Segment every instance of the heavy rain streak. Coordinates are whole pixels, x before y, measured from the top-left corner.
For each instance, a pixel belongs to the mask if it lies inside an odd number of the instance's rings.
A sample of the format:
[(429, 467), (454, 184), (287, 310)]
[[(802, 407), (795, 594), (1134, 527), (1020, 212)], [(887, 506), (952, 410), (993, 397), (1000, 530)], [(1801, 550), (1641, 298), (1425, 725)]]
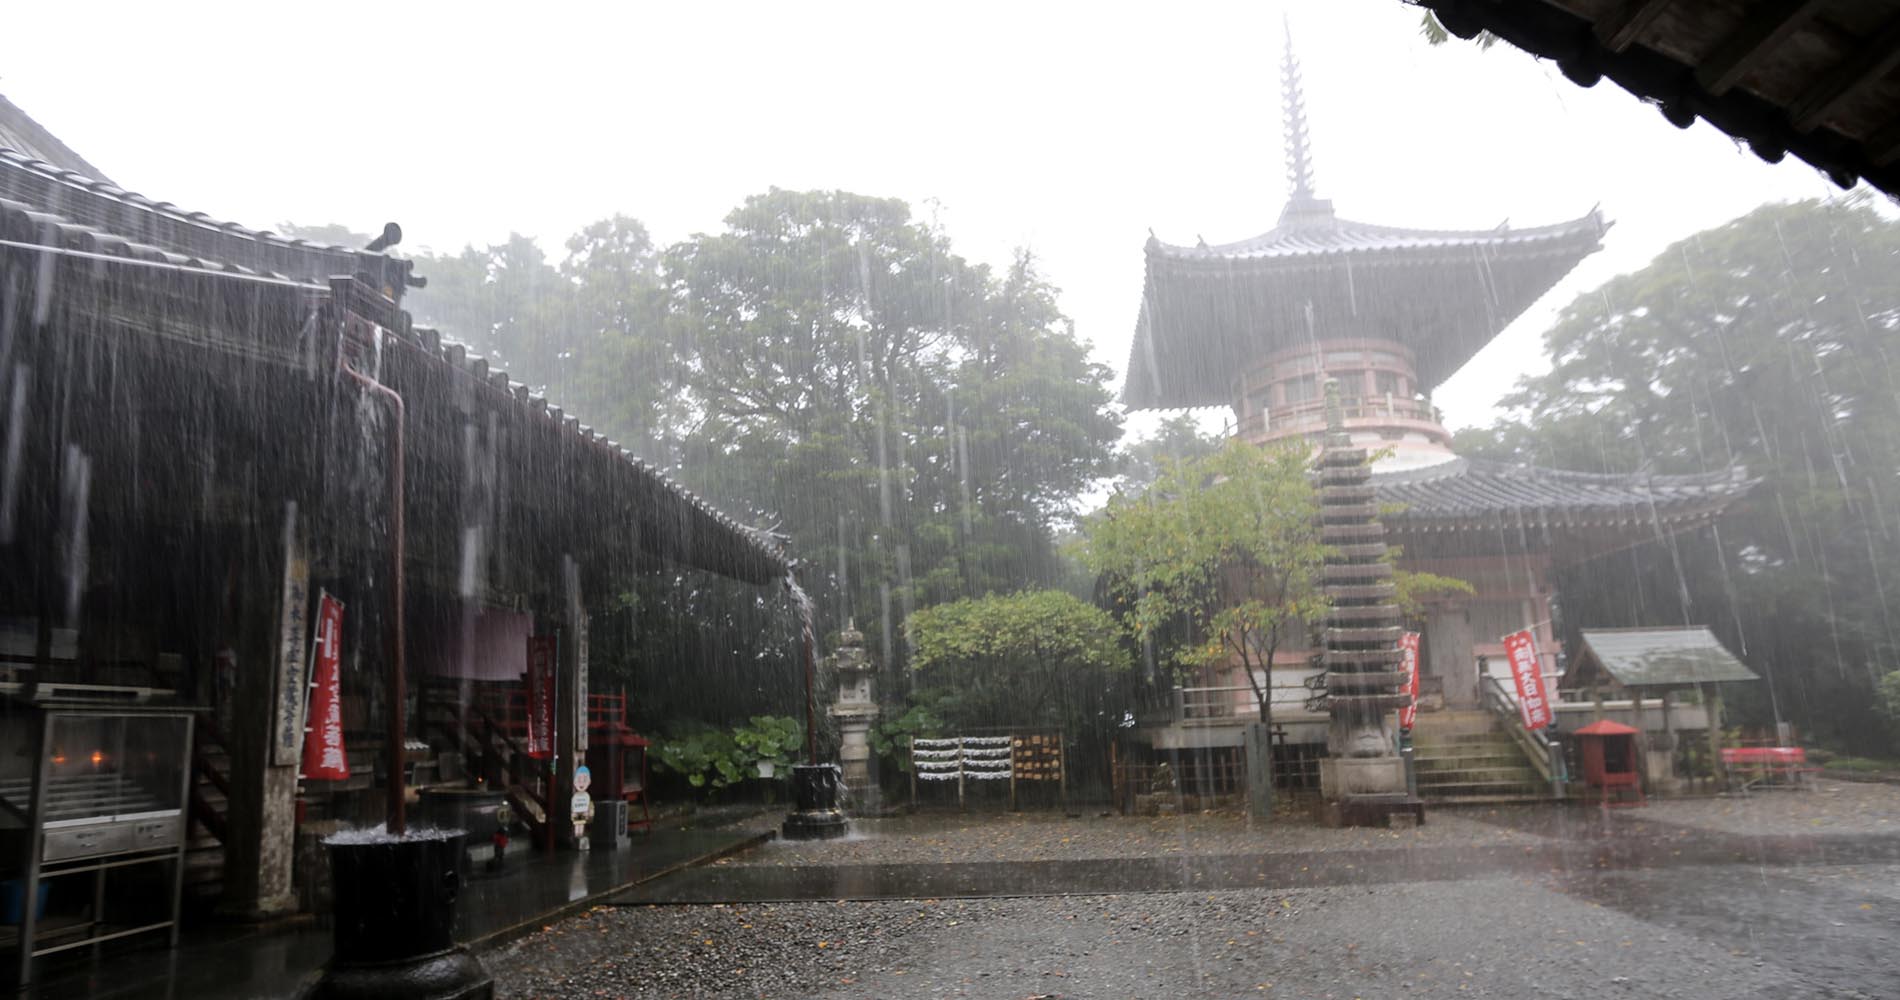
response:
[(195, 1), (154, 6), (46, 5), (0, 14), (0, 985), (35, 998), (354, 998), (1891, 997), (1900, 987), (1900, 9), (1874, 2), (1357, 0), (1163, 5), (366, 5), (256, 9)]

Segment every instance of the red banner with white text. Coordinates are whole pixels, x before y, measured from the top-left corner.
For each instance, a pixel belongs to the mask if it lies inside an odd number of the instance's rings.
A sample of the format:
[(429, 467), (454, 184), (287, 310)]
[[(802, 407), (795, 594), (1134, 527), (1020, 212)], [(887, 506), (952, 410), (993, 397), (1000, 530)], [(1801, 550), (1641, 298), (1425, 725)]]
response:
[(555, 636), (534, 636), (527, 639), (528, 663), (528, 711), (526, 753), (530, 758), (547, 759), (553, 755), (555, 722), (557, 641)]
[(1503, 642), (1518, 696), (1521, 718), (1527, 730), (1544, 729), (1551, 721), (1551, 711), (1532, 630), (1526, 629), (1504, 637)]
[(1407, 631), (1402, 635), (1400, 645), (1404, 655), (1403, 663), (1407, 674), (1407, 690), (1411, 702), (1399, 711), (1399, 721), (1402, 728), (1408, 730), (1413, 728), (1417, 713), (1418, 696), (1420, 691), (1419, 666), (1420, 633)]
[(326, 592), (320, 596), (316, 622), (316, 638), (312, 649), (311, 690), (301, 764), (301, 776), (307, 780), (344, 780), (351, 776), (344, 745), (340, 690), (341, 629), (345, 605)]

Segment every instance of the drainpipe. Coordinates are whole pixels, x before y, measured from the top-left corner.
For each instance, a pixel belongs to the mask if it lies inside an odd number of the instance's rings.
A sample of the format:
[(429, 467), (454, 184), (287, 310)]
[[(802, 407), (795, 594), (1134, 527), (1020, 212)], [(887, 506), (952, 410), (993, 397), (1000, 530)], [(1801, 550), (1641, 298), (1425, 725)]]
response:
[(389, 708), (386, 831), (399, 838), (406, 832), (404, 775), (405, 731), (404, 708), (406, 697), (405, 657), (406, 653), (404, 587), (405, 533), (404, 518), (404, 432), (406, 417), (404, 402), (400, 395), (382, 383), (351, 368), (341, 355), (341, 342), (339, 338), (338, 370), (361, 385), (366, 392), (380, 397), (387, 402), (394, 421), (390, 434), (390, 461), (389, 478), (391, 530), (391, 633), (393, 640), (387, 688)]

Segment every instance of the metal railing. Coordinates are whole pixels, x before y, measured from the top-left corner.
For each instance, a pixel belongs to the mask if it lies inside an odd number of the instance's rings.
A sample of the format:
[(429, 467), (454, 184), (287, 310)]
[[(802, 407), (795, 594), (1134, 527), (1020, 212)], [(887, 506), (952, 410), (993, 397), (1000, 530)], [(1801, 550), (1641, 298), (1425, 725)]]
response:
[[(1173, 695), (1173, 718), (1177, 721), (1221, 721), (1233, 719), (1257, 719), (1259, 710), (1259, 699), (1250, 685), (1175, 688)], [(1276, 716), (1283, 711), (1304, 711), (1311, 693), (1304, 683), (1290, 684), (1275, 683), (1271, 689), (1272, 707)]]
[[(1257, 435), (1272, 431), (1289, 431), (1323, 427), (1325, 422), (1325, 405), (1323, 400), (1308, 400), (1251, 413), (1239, 420), (1237, 430), (1240, 435)], [(1372, 397), (1347, 397), (1342, 404), (1342, 417), (1347, 420), (1375, 418), (1380, 419), (1404, 419), (1436, 424), (1440, 422), (1432, 405), (1419, 400), (1389, 396)]]
[(1517, 700), (1498, 677), (1486, 673), (1481, 679), (1481, 692), (1485, 708), (1499, 716), (1506, 732), (1511, 734), (1542, 779), (1548, 784), (1554, 798), (1564, 798), (1564, 786), (1567, 780), (1567, 768), (1561, 744), (1550, 739), (1544, 730), (1531, 731), (1524, 727)]

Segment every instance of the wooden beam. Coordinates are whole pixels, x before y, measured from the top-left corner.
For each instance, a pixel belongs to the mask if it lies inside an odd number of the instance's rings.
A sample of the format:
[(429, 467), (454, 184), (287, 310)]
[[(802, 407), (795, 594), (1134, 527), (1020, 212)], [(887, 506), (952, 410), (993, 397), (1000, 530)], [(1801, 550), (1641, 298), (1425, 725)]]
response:
[(1900, 65), (1900, 17), (1888, 23), (1878, 36), (1856, 51), (1792, 104), (1789, 115), (1795, 129), (1802, 132), (1812, 131), (1844, 104)]
[(1876, 166), (1885, 167), (1900, 159), (1900, 119), (1896, 119), (1873, 133), (1868, 139), (1865, 145), (1869, 160)]
[(1715, 46), (1708, 57), (1702, 60), (1696, 71), (1697, 82), (1711, 95), (1721, 95), (1734, 86), (1757, 62), (1806, 24), (1821, 8), (1827, 0), (1770, 0), (1751, 11), (1744, 20)]
[(1625, 0), (1627, 1), (1596, 22), (1594, 30), (1599, 42), (1610, 51), (1621, 52), (1628, 48), (1656, 19), (1670, 4), (1673, 0)]

